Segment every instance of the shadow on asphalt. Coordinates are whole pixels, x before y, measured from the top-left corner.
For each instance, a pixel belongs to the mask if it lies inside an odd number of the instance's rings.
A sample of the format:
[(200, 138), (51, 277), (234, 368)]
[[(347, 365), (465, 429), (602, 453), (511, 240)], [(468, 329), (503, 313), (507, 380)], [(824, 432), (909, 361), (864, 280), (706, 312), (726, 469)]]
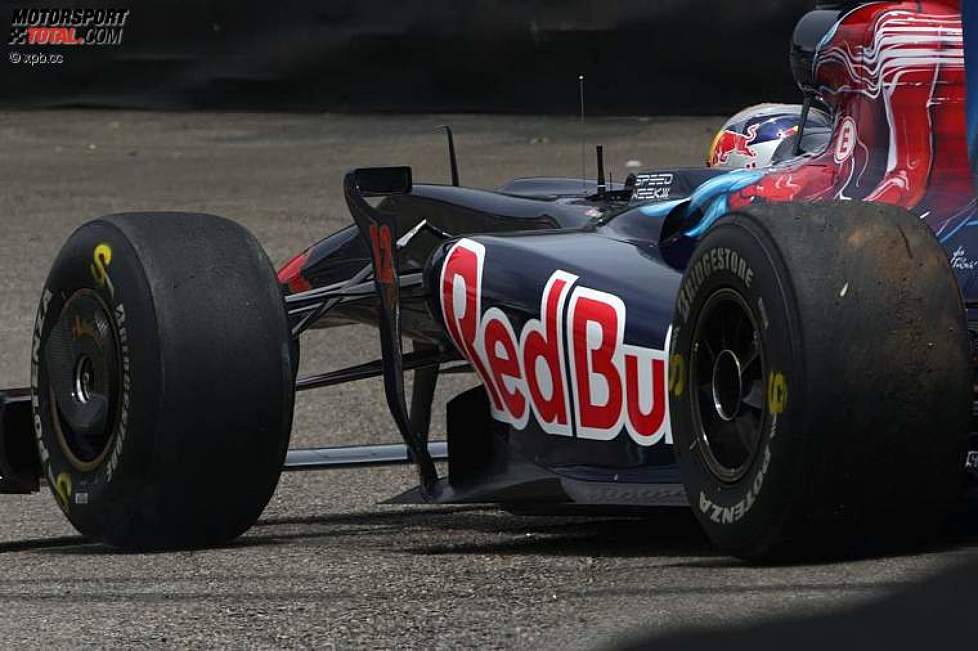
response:
[(59, 550), (63, 550), (84, 545), (92, 545), (93, 543), (87, 539), (81, 536), (62, 536), (57, 537), (34, 539), (28, 539), (17, 541), (4, 542), (0, 543), (0, 554), (30, 551), (48, 550), (52, 549)]
[[(227, 545), (225, 549), (265, 546), (326, 543), (346, 538), (353, 545), (424, 555), (456, 554), (605, 557), (717, 556), (688, 509), (663, 509), (641, 517), (623, 518), (513, 515), (483, 506), (428, 508), (403, 508), (262, 520), (245, 536)], [(62, 555), (96, 556), (128, 553), (78, 536), (0, 543), (0, 553), (30, 551)], [(438, 542), (430, 542), (435, 533)]]
[[(256, 525), (257, 535), (247, 536), (250, 541), (282, 542), (288, 540), (326, 538), (340, 536), (386, 535), (390, 532), (397, 533), (399, 550), (422, 555), (469, 554), (630, 557), (715, 555), (714, 551), (690, 512), (685, 509), (661, 509), (640, 517), (525, 516), (508, 514), (489, 507), (476, 506), (392, 510), (265, 520)], [(472, 536), (458, 536), (453, 540), (453, 533), (497, 534), (492, 541), (481, 535), (478, 541), (471, 540)], [(430, 541), (432, 531), (445, 531), (436, 543)], [(278, 527), (301, 528), (309, 530), (274, 532)], [(322, 529), (342, 525), (342, 529)]]
[[(632, 557), (696, 557), (676, 564), (712, 568), (742, 566), (743, 562), (718, 553), (706, 537), (689, 509), (667, 508), (651, 511), (640, 517), (525, 516), (509, 514), (488, 506), (470, 506), (360, 512), (265, 520), (256, 525), (257, 534), (245, 539), (254, 544), (346, 536), (383, 536), (392, 531), (397, 533), (399, 550), (423, 555), (462, 554)], [(951, 519), (940, 538), (925, 547), (872, 553), (869, 557), (880, 558), (978, 547), (978, 513), (970, 512)], [(497, 540), (452, 540), (453, 532), (504, 534)], [(273, 532), (276, 527), (311, 528), (305, 531)], [(435, 543), (430, 541), (431, 530), (446, 531)], [(838, 560), (827, 559), (823, 561), (807, 561), (805, 565), (830, 564)], [(331, 526), (341, 526), (340, 530), (322, 530)]]
[[(243, 537), (227, 545), (225, 549), (337, 541), (345, 538), (356, 545), (429, 556), (449, 554), (550, 556), (557, 557), (691, 557), (674, 564), (678, 566), (717, 568), (744, 565), (741, 561), (717, 553), (688, 509), (667, 508), (651, 511), (640, 517), (514, 515), (488, 506), (448, 506), (425, 508), (382, 508), (377, 510), (261, 520)], [(107, 555), (127, 553), (79, 536), (62, 536), (0, 543), (0, 554), (32, 551), (64, 555)], [(926, 548), (888, 554), (894, 556), (908, 553), (937, 552), (978, 546), (978, 517), (971, 513), (951, 520), (942, 538)]]

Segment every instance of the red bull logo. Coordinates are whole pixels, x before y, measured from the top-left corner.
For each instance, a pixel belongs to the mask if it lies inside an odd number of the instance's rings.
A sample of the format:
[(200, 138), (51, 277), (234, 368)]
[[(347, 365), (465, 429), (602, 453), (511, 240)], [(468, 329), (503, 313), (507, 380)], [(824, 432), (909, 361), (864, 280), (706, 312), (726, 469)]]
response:
[(751, 146), (757, 139), (758, 124), (748, 127), (746, 135), (738, 132), (724, 129), (717, 134), (710, 148), (710, 155), (706, 165), (712, 167), (720, 167), (755, 168), (758, 154)]
[(561, 270), (552, 273), (541, 296), (540, 319), (530, 319), (518, 334), (504, 312), (495, 306), (483, 312), (481, 303), (485, 248), (477, 242), (462, 239), (452, 247), (446, 258), (440, 275), (440, 301), (446, 330), (459, 351), (469, 360), (486, 389), (493, 418), (524, 430), (531, 414), (544, 432), (555, 435), (606, 441), (614, 439), (624, 430), (637, 445), (649, 446), (662, 442), (671, 444), (667, 392), (667, 352), (624, 343), (626, 308), (620, 297), (579, 285), (577, 276)]

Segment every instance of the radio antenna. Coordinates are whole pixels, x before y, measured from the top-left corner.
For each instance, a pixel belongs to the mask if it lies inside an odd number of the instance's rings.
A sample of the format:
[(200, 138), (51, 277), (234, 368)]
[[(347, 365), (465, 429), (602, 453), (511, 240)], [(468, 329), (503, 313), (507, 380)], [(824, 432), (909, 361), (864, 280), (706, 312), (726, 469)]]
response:
[(607, 188), (605, 179), (603, 148), (602, 144), (596, 146), (597, 166), (597, 194), (600, 198), (604, 198)]
[(444, 129), (446, 133), (448, 145), (451, 180), (452, 185), (456, 187), (460, 185), (457, 159), (456, 154), (452, 129), (449, 125), (442, 125), (438, 128)]
[(584, 122), (585, 115), (584, 92), (584, 75), (580, 74), (578, 78), (579, 84), (580, 112), (580, 125), (581, 147), (581, 168), (582, 190), (586, 189), (586, 152)]

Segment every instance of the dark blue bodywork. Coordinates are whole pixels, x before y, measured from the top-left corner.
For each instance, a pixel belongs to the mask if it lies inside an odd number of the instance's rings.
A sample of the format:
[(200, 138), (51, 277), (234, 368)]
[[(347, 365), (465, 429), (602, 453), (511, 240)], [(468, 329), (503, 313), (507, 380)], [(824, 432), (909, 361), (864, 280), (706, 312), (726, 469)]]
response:
[[(495, 310), (505, 315), (517, 337), (529, 321), (541, 318), (541, 298), (556, 271), (577, 276), (574, 285), (617, 297), (627, 306), (623, 343), (667, 352), (676, 296), (682, 275), (698, 239), (738, 204), (731, 203), (764, 178), (768, 171), (748, 169), (723, 173), (707, 170), (657, 170), (671, 181), (660, 201), (639, 201), (620, 185), (602, 190), (597, 182), (554, 178), (518, 179), (495, 191), (418, 184), (409, 194), (388, 197), (380, 207), (396, 216), (399, 235), (413, 231), (423, 221), (434, 234), (419, 234), (401, 247), (398, 257), (401, 274), (419, 276), (415, 286), (402, 287), (403, 334), (407, 338), (470, 357), (446, 334), (442, 274), (448, 256), (459, 241), (470, 241), (485, 251), (480, 285), (482, 314)], [(683, 501), (671, 444), (638, 445), (623, 432), (605, 441), (547, 433), (532, 415), (520, 427), (488, 416), (487, 398), (479, 388), (457, 397), (449, 406), (450, 489), (438, 494), (441, 501), (533, 502), (644, 506)], [(303, 273), (315, 287), (342, 281), (370, 259), (364, 244), (352, 230), (337, 233), (312, 248)], [(973, 193), (957, 190), (953, 200), (963, 207), (961, 214), (949, 215), (937, 233), (953, 261), (965, 299), (978, 299), (976, 268), (954, 264), (958, 252), (978, 245)], [(978, 73), (968, 76), (967, 135), (974, 177), (978, 183)], [(968, 68), (978, 69), (978, 3), (966, 2), (963, 10)], [(338, 307), (323, 323), (373, 322), (374, 306), (367, 300)], [(570, 329), (563, 331), (565, 356), (570, 346)]]

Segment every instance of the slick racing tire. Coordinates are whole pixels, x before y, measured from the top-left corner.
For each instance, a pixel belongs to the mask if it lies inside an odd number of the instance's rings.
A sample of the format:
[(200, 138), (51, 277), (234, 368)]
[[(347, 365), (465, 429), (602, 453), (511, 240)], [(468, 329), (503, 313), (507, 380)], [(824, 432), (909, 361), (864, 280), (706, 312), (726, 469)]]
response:
[(127, 549), (190, 548), (222, 544), (240, 535), (257, 520), (275, 489), (287, 449), (293, 409), (294, 387), (289, 333), (281, 291), (268, 258), (256, 240), (240, 225), (203, 213), (113, 214), (84, 224), (67, 241), (53, 265), (45, 285), (36, 320), (32, 350), (33, 420), (43, 471), (59, 505), (77, 530), (88, 537)]
[(899, 208), (862, 202), (764, 205), (725, 216), (699, 243), (683, 276), (673, 323), (670, 366), (670, 403), (675, 451), (689, 502), (703, 528), (720, 549), (743, 559), (773, 561), (839, 558), (906, 548), (933, 535), (954, 504), (962, 488), (972, 392), (965, 310), (946, 255), (925, 223)]

